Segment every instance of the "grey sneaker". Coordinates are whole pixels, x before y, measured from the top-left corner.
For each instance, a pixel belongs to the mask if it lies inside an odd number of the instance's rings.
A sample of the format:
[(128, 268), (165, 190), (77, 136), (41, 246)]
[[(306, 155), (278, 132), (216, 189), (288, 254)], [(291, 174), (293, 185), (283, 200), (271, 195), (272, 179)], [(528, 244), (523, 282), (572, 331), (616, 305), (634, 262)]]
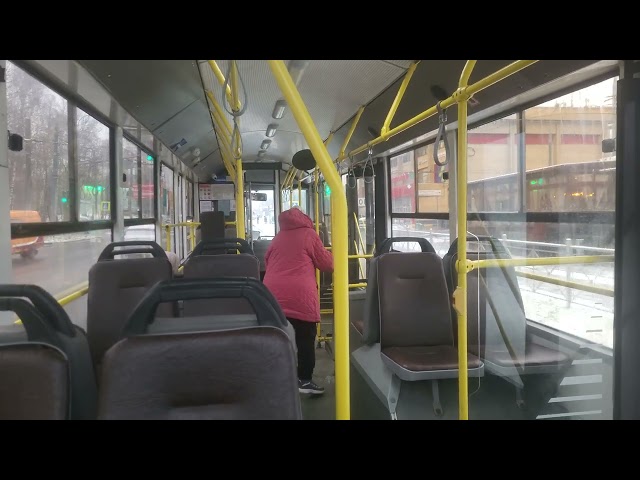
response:
[(322, 395), (324, 392), (324, 388), (317, 385), (312, 381), (305, 381), (299, 380), (299, 392), (301, 393), (317, 395)]

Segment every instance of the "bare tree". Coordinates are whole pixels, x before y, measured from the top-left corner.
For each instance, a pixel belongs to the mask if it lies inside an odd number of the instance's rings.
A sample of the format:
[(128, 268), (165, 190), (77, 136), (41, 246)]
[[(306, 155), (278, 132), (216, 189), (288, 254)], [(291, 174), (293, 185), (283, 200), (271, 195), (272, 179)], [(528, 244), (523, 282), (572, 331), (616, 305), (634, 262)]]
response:
[[(109, 141), (108, 128), (84, 112), (76, 110), (75, 135), (68, 136), (68, 106), (66, 100), (8, 61), (7, 68), (7, 91), (8, 125), (9, 130), (24, 137), (24, 149), (20, 152), (9, 152), (9, 169), (11, 209), (22, 210), (37, 210), (44, 221), (70, 220), (68, 197), (71, 189), (76, 189), (79, 207), (90, 202), (93, 218), (99, 217), (98, 201), (110, 201), (109, 176)], [(74, 152), (77, 157), (77, 178), (74, 186), (69, 184), (69, 154)], [(75, 138), (76, 148), (69, 149), (68, 138)], [(96, 189), (84, 189), (83, 186), (94, 186)]]

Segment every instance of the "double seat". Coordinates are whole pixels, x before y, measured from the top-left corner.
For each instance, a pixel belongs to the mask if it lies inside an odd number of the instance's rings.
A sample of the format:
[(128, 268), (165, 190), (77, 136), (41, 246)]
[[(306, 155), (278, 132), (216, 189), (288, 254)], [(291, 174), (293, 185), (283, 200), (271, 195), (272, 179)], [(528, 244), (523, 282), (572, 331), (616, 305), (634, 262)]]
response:
[[(422, 252), (390, 252), (392, 241), (406, 241), (398, 237), (382, 243), (378, 255), (371, 260), (362, 326), (362, 340), (367, 346), (379, 343), (382, 362), (392, 372), (391, 385), (387, 398), (391, 418), (396, 418), (396, 408), (403, 382), (431, 381), (434, 412), (439, 416), (444, 413), (439, 394), (439, 381), (459, 377), (458, 350), (455, 342), (453, 320), (442, 260), (435, 252), (432, 245), (425, 239), (410, 238), (421, 245)], [(469, 352), (467, 357), (468, 377), (483, 376), (484, 366), (479, 357)]]

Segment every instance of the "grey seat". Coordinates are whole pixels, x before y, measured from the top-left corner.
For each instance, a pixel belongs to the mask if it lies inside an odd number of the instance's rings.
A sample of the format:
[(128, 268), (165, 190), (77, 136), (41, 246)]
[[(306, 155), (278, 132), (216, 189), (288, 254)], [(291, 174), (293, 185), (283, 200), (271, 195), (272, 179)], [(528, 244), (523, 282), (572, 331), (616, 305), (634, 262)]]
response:
[(0, 420), (67, 420), (70, 415), (70, 396), (71, 384), (68, 359), (61, 350), (49, 344), (32, 342), (28, 343), (0, 344)]
[(391, 237), (382, 241), (380, 245), (376, 250), (376, 254), (369, 262), (366, 295), (363, 314), (362, 318), (353, 318), (352, 322), (354, 326), (362, 335), (362, 342), (367, 345), (372, 345), (380, 342), (380, 326), (379, 307), (378, 284), (378, 257), (383, 254), (391, 251), (394, 242), (414, 242), (420, 245), (422, 252), (429, 253), (436, 253), (430, 242), (423, 238), (403, 237)]
[(237, 230), (235, 226), (226, 226), (224, 232), (224, 237), (227, 238), (237, 238)]
[[(436, 253), (385, 253), (378, 258), (378, 287), (380, 311), (380, 339), (382, 360), (393, 374), (391, 395), (398, 399), (401, 381), (432, 380), (435, 414), (442, 415), (442, 408), (439, 401), (438, 380), (458, 377), (458, 352), (454, 342), (448, 293), (441, 259)], [(483, 363), (476, 355), (467, 354), (468, 377), (477, 377), (483, 374)]]
[[(230, 255), (198, 255), (190, 257), (184, 266), (183, 275), (185, 279), (231, 277), (248, 277), (260, 279), (259, 262), (255, 255), (245, 254)], [(253, 310), (246, 300), (241, 298), (219, 298), (215, 299), (183, 301), (183, 316), (194, 316), (212, 314), (253, 314)]]
[(198, 229), (200, 233), (200, 237), (197, 241), (209, 241), (218, 238), (223, 238), (225, 235), (225, 214), (221, 211), (214, 212), (202, 212), (200, 215), (200, 225)]
[[(522, 403), (522, 375), (559, 373), (569, 367), (571, 360), (569, 356), (558, 350), (533, 343), (529, 333), (522, 299), (514, 267), (501, 267), (473, 270), (467, 274), (467, 316), (468, 350), (481, 358), (490, 372), (506, 379), (516, 386), (516, 402)], [(483, 236), (478, 237), (468, 236), (467, 240), (476, 251), (468, 251), (467, 258), (471, 260), (477, 260), (501, 258), (511, 258), (501, 242), (496, 238)], [(446, 273), (448, 288), (451, 296), (457, 286), (457, 275), (455, 264), (458, 258), (456, 238), (443, 259)], [(456, 311), (452, 309), (453, 317), (457, 324)]]
[[(260, 281), (252, 278), (227, 278), (206, 279), (176, 279), (156, 285), (139, 304), (122, 333), (123, 339), (107, 352), (101, 379), (100, 418), (193, 418), (203, 419), (240, 418), (301, 418), (293, 344), (287, 334), (288, 323), (275, 299)], [(254, 324), (235, 324), (226, 316), (200, 317), (196, 326), (187, 318), (177, 318), (165, 321), (159, 330), (153, 312), (158, 304), (169, 301), (211, 298), (247, 298), (254, 309)]]
[(272, 240), (266, 240), (262, 239), (253, 241), (253, 248), (254, 252), (260, 263), (260, 279), (263, 279), (266, 271), (265, 255), (268, 249), (272, 242)]
[(0, 417), (45, 418), (95, 419), (97, 408), (97, 387), (88, 342), (84, 332), (80, 327), (73, 325), (67, 314), (54, 298), (40, 287), (33, 285), (0, 285), (0, 311), (12, 311), (22, 320), (22, 325), (14, 324), (0, 328), (0, 391)]
[(380, 334), (379, 311), (378, 280), (378, 274), (377, 265), (378, 257), (374, 257), (369, 261), (365, 302), (364, 303), (363, 315), (361, 319), (353, 318), (354, 327), (362, 334), (362, 341), (364, 344), (371, 345), (379, 342)]
[[(87, 305), (87, 335), (91, 349), (94, 365), (98, 367), (106, 350), (118, 340), (123, 327), (136, 306), (152, 286), (161, 281), (170, 279), (172, 275), (172, 267), (164, 251), (153, 258), (139, 258), (113, 259), (114, 255), (125, 254), (131, 250), (114, 251), (113, 245), (118, 246), (125, 242), (112, 244), (107, 247), (114, 254), (102, 256), (89, 270), (89, 285)], [(159, 306), (156, 315), (162, 317), (171, 317), (175, 315), (174, 304), (164, 304)]]
[(293, 420), (302, 418), (294, 353), (287, 335), (280, 329), (273, 327), (253, 327), (249, 328), (209, 332), (133, 336), (120, 341), (106, 353), (102, 375), (99, 408), (99, 419), (207, 420), (259, 419), (266, 420)]

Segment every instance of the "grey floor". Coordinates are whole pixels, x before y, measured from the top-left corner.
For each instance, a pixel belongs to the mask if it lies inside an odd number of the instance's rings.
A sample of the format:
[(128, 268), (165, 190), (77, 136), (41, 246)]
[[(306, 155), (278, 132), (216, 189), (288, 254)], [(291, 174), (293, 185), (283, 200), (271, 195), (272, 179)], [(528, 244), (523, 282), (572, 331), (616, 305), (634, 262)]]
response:
[(303, 417), (306, 420), (335, 420), (335, 373), (334, 362), (329, 352), (324, 348), (316, 348), (316, 365), (313, 379), (315, 383), (325, 388), (325, 393), (320, 396), (301, 394)]

